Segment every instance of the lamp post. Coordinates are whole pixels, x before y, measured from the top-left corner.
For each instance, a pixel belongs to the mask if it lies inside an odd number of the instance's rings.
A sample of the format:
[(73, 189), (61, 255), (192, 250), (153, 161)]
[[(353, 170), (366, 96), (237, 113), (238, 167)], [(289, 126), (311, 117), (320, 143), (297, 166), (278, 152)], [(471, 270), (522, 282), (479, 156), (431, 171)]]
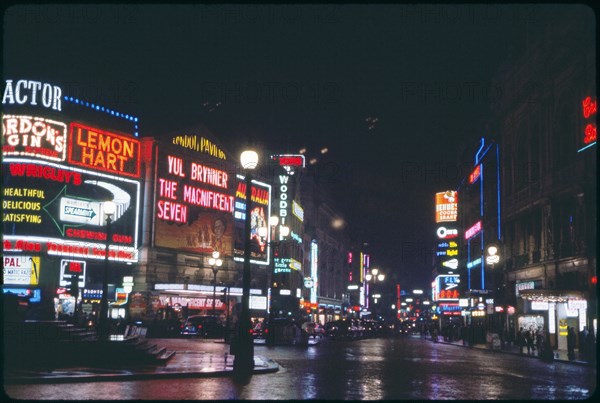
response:
[(214, 277), (213, 278), (213, 297), (212, 306), (213, 316), (216, 312), (215, 304), (216, 302), (216, 279), (219, 268), (223, 262), (220, 258), (220, 253), (217, 251), (213, 251), (212, 256), (209, 260), (209, 264), (211, 265)]
[(246, 381), (251, 377), (254, 366), (254, 352), (253, 339), (251, 333), (251, 322), (249, 306), (251, 268), (250, 264), (251, 250), (251, 241), (250, 237), (251, 229), (251, 187), (252, 177), (251, 173), (258, 163), (258, 154), (254, 151), (247, 150), (241, 153), (240, 160), (242, 168), (245, 170), (246, 194), (245, 222), (244, 237), (244, 256), (242, 286), (243, 286), (242, 299), (242, 305), (238, 327), (233, 371), (236, 378), (241, 381)]
[[(371, 282), (372, 280), (373, 284), (374, 284), (378, 282), (383, 282), (385, 278), (385, 274), (378, 272), (380, 271), (376, 268), (371, 269), (371, 273), (366, 273), (365, 278), (367, 282)], [(374, 299), (374, 304), (376, 303), (376, 299)], [(375, 308), (374, 305), (373, 308)]]
[(103, 277), (101, 302), (98, 322), (100, 333), (100, 340), (106, 341), (109, 337), (108, 314), (108, 278), (109, 256), (109, 246), (110, 242), (112, 217), (115, 213), (116, 207), (115, 203), (111, 201), (107, 201), (102, 204), (103, 215), (105, 216), (106, 228), (106, 235), (105, 256)]
[[(272, 290), (275, 271), (275, 247), (279, 246), (282, 243), (279, 241), (275, 241), (277, 235), (283, 238), (289, 235), (289, 227), (283, 225), (279, 226), (279, 234), (277, 234), (277, 227), (279, 223), (279, 217), (275, 216), (271, 216), (268, 223), (271, 229), (271, 237), (269, 243), (270, 250), (271, 256), (271, 266), (267, 282), (267, 294), (269, 289), (271, 289), (271, 302), (268, 307), (269, 319), (270, 322), (274, 316), (273, 313), (273, 303), (274, 295)], [(266, 235), (268, 229), (263, 227), (264, 228), (259, 228), (259, 232), (261, 232)]]

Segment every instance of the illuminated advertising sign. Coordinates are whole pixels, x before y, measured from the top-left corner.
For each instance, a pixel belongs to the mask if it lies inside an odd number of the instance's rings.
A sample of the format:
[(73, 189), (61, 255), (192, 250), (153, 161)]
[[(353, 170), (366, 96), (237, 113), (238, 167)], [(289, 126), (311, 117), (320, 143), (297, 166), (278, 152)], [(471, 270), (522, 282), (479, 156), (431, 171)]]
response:
[(72, 164), (120, 175), (128, 176), (136, 178), (140, 177), (140, 144), (139, 140), (122, 135), (119, 135), (95, 128), (88, 127), (78, 123), (70, 123), (69, 134), (68, 162)]
[(67, 141), (67, 127), (65, 123), (39, 117), (10, 115), (3, 115), (2, 154), (4, 157), (11, 156), (33, 157), (53, 161), (65, 161), (66, 157)]
[(30, 303), (36, 303), (41, 302), (41, 289), (13, 288), (3, 287), (3, 294), (11, 293), (21, 297), (29, 298), (28, 299)]
[(3, 105), (24, 105), (41, 106), (61, 112), (62, 104), (62, 91), (61, 87), (38, 81), (26, 80), (18, 80), (14, 83), (12, 79), (6, 79), (2, 101)]
[(465, 239), (467, 240), (471, 238), (481, 231), (482, 226), (482, 222), (480, 221), (479, 221), (476, 223), (471, 227), (465, 231)]
[(275, 161), (282, 167), (288, 171), (292, 171), (292, 167), (298, 167), (305, 168), (305, 156), (302, 154), (281, 154), (279, 155), (271, 155), (271, 159)]
[[(250, 254), (252, 263), (265, 265), (269, 263), (270, 259), (269, 252), (270, 233), (268, 225), (268, 217), (270, 217), (271, 186), (267, 184), (253, 179), (251, 186), (251, 227), (250, 231), (251, 245), (251, 249)], [(243, 261), (244, 253), (244, 234), (246, 203), (246, 183), (243, 176), (237, 175), (238, 180), (235, 195), (234, 212), (235, 228), (234, 259), (237, 261)], [(261, 227), (268, 230), (262, 235), (259, 230)]]
[(436, 193), (435, 197), (436, 211), (436, 223), (445, 222), (454, 222), (457, 220), (458, 192), (449, 190), (444, 192)]
[(79, 282), (78, 280), (79, 287), (83, 289), (85, 287), (86, 269), (86, 262), (78, 260), (73, 260), (61, 259), (60, 282), (60, 286), (66, 286), (70, 285), (72, 275), (79, 275)]
[(215, 304), (213, 308), (213, 300), (212, 296), (195, 297), (160, 295), (159, 298), (159, 303), (161, 307), (173, 306), (186, 307), (190, 309), (205, 309), (225, 311), (226, 305), (217, 298), (214, 300)]
[(481, 257), (478, 258), (472, 261), (467, 262), (467, 269), (470, 269), (476, 266), (481, 264), (482, 260)]
[(596, 98), (592, 99), (592, 97), (588, 95), (582, 102), (582, 111), (584, 119), (584, 135), (582, 140), (584, 149), (596, 143), (597, 139), (597, 128), (596, 124), (595, 117), (597, 113), (597, 102)]
[(292, 212), (299, 220), (303, 222), (304, 220), (304, 211), (302, 208), (296, 201), (292, 201)]
[(459, 275), (438, 275), (435, 280), (435, 284), (433, 298), (434, 301), (456, 301), (458, 304), (459, 296), (458, 286), (460, 282), (460, 278)]
[(310, 260), (310, 267), (311, 277), (314, 281), (311, 289), (310, 290), (310, 303), (317, 303), (317, 292), (319, 283), (318, 270), (318, 245), (316, 240), (311, 241)]
[(187, 135), (177, 135), (172, 137), (172, 144), (200, 153), (219, 159), (223, 160), (227, 159), (226, 153), (213, 142), (205, 137), (193, 134)]
[(274, 271), (273, 271), (275, 274), (280, 273), (287, 273), (291, 272), (291, 268), (289, 266), (290, 260), (292, 259), (288, 258), (283, 258), (275, 257), (274, 260)]
[(17, 255), (13, 256), (7, 255), (3, 255), (3, 284), (16, 285), (39, 285), (40, 265), (40, 256), (31, 256)]
[(481, 166), (480, 164), (476, 166), (473, 171), (469, 176), (469, 184), (473, 184), (480, 176), (481, 172)]
[(458, 237), (458, 230), (454, 228), (452, 228), (442, 227), (444, 226), (440, 227), (436, 230), (436, 234), (439, 239), (450, 239)]
[[(194, 153), (177, 147), (159, 143), (155, 157), (150, 154), (148, 158), (156, 159), (155, 207), (155, 223), (154, 240), (155, 246), (197, 253), (211, 254), (214, 250), (220, 252), (222, 257), (231, 257), (233, 249), (234, 224), (233, 219), (234, 204), (235, 178), (229, 174), (232, 170), (224, 161), (206, 156), (205, 152)], [(150, 148), (149, 143), (143, 146)]]
[(20, 158), (5, 158), (3, 162), (4, 176), (3, 201), (4, 251), (15, 251), (25, 243), (27, 248), (34, 244), (38, 252), (42, 252), (42, 245), (46, 245), (46, 252), (50, 255), (104, 259), (106, 244), (106, 217), (103, 210), (103, 201), (112, 200), (118, 208), (112, 217), (109, 259), (124, 262), (137, 262), (137, 248), (138, 240), (140, 181), (94, 172), (46, 161), (42, 163), (36, 160)]

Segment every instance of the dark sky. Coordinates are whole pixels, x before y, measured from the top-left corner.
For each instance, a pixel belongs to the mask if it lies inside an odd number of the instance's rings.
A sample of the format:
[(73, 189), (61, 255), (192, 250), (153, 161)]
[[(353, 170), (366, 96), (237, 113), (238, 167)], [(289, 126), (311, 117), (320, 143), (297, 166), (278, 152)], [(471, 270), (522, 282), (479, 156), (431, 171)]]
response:
[[(234, 152), (250, 141), (272, 152), (296, 152), (304, 146), (314, 155), (324, 146), (330, 152), (318, 162), (331, 169), (325, 175), (351, 229), (372, 246), (373, 262), (401, 274), (401, 280), (418, 287), (428, 283), (432, 268), (428, 248), (434, 237), (433, 193), (456, 187), (460, 178), (455, 168), (461, 147), (483, 135), (483, 121), (501, 90), (490, 86), (490, 79), (502, 61), (525, 46), (525, 32), (561, 15), (560, 6), (520, 5), (193, 5), (171, 6), (154, 5), (16, 6), (4, 11), (4, 77), (63, 83), (63, 91), (139, 116), (141, 135), (158, 135), (203, 122)], [(376, 126), (369, 130), (368, 117), (377, 118)]]

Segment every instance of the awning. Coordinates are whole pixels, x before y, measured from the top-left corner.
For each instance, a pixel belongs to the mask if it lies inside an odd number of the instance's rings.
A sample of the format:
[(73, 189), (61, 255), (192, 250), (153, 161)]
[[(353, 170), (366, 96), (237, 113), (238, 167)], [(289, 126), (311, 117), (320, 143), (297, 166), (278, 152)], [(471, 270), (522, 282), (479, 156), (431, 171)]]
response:
[(523, 299), (526, 299), (532, 301), (536, 301), (559, 302), (559, 303), (566, 302), (570, 299), (583, 299), (584, 295), (581, 291), (569, 290), (552, 290), (532, 289), (527, 290), (523, 290), (519, 292), (519, 296)]

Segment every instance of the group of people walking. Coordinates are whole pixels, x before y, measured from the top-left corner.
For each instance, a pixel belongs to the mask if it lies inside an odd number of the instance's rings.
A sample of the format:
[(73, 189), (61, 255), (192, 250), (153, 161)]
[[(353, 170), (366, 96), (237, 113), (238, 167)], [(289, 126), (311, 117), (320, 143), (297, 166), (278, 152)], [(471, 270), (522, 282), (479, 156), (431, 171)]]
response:
[[(552, 355), (552, 348), (549, 341), (543, 331), (542, 327), (535, 329), (532, 325), (528, 330), (521, 327), (517, 336), (520, 353), (524, 354), (525, 347), (528, 355), (535, 354), (537, 349), (537, 356), (542, 357)], [(579, 336), (579, 344), (577, 341), (577, 336), (574, 327), (569, 327), (567, 334), (567, 347), (569, 360), (576, 360), (575, 348), (579, 345), (580, 358), (587, 361), (595, 357), (595, 337), (593, 333), (588, 331), (586, 325)]]

